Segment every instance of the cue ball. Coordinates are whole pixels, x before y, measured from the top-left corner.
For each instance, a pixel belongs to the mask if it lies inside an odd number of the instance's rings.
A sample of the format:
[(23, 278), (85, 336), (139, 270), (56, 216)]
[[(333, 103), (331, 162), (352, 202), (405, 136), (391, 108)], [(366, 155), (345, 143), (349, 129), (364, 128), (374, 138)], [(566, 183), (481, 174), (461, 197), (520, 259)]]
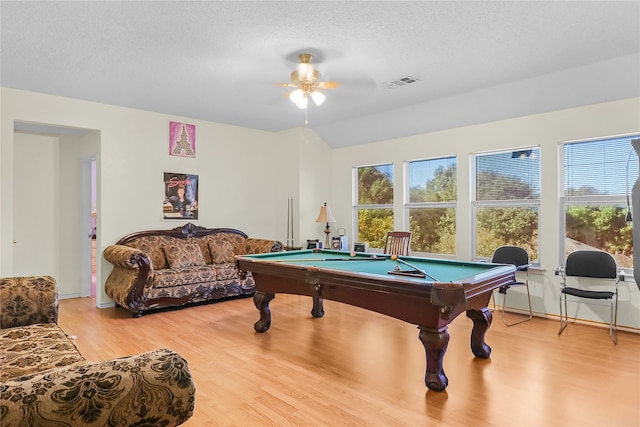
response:
[(398, 256), (397, 258), (397, 255), (393, 255), (389, 258), (391, 258), (391, 260), (397, 260)]

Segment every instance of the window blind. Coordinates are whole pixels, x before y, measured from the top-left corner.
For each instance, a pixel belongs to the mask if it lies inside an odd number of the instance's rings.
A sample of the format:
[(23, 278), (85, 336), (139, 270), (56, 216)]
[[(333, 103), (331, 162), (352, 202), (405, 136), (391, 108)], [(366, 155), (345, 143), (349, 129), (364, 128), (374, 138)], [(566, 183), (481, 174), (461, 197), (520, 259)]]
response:
[(564, 196), (610, 195), (625, 195), (630, 191), (638, 176), (638, 159), (630, 141), (640, 137), (635, 136), (583, 142), (570, 143), (564, 144)]
[(476, 155), (476, 201), (500, 200), (527, 200), (540, 198), (540, 148), (534, 148), (523, 150)]

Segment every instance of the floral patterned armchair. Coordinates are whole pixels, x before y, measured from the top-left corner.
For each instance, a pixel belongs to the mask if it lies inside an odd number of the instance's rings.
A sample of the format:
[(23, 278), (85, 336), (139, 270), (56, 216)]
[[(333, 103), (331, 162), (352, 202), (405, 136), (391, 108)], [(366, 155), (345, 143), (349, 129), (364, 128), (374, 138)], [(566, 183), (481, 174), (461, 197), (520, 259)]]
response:
[(3, 427), (20, 426), (118, 426), (122, 425), (151, 426), (178, 426), (192, 416), (195, 402), (195, 389), (186, 359), (170, 349), (160, 349), (137, 355), (98, 362), (86, 362), (73, 343), (57, 325), (58, 303), (56, 281), (50, 276), (4, 278), (0, 279), (0, 409), (0, 423)]

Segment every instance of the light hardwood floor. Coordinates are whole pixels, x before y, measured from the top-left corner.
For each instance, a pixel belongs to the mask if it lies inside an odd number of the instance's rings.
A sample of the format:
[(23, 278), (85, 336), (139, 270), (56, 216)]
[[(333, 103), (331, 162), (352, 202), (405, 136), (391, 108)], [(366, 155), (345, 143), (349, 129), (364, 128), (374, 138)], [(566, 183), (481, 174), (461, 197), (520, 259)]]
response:
[(620, 332), (618, 346), (612, 344), (605, 329), (581, 325), (569, 325), (561, 337), (557, 335), (558, 322), (538, 318), (510, 328), (503, 325), (497, 312), (485, 339), (493, 350), (489, 360), (474, 359), (469, 347), (472, 322), (462, 314), (449, 327), (451, 338), (443, 364), (450, 383), (445, 392), (431, 392), (424, 386), (425, 354), (415, 326), (370, 311), (331, 301), (325, 301), (325, 318), (311, 319), (311, 300), (305, 297), (279, 294), (271, 303), (272, 325), (268, 332), (259, 335), (252, 328), (259, 315), (250, 298), (150, 314), (136, 320), (120, 308), (97, 309), (91, 298), (60, 300), (59, 324), (68, 334), (77, 336), (76, 345), (88, 360), (102, 360), (167, 347), (179, 352), (187, 359), (197, 388), (195, 414), (185, 425), (190, 427), (209, 426), (540, 426), (640, 426), (640, 335)]

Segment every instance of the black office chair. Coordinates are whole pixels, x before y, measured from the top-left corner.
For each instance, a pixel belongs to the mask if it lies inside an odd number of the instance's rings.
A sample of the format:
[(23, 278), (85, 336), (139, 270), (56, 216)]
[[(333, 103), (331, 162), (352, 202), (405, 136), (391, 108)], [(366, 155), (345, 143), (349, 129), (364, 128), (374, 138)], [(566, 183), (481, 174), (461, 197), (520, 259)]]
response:
[[(611, 255), (605, 252), (594, 250), (580, 250), (570, 253), (567, 257), (565, 266), (558, 269), (562, 276), (562, 287), (560, 293), (560, 328), (558, 334), (562, 333), (568, 324), (567, 296), (589, 300), (610, 300), (610, 323), (609, 334), (613, 342), (617, 345), (617, 321), (618, 287), (619, 280), (618, 271), (615, 260)], [(613, 291), (605, 290), (588, 290), (583, 288), (569, 287), (566, 280), (568, 276), (577, 277), (584, 277), (602, 279), (613, 279), (615, 282)]]
[(408, 256), (409, 252), (410, 242), (412, 234), (411, 232), (397, 231), (389, 231), (386, 237), (384, 250), (384, 254), (387, 254), (403, 256)]
[[(502, 320), (505, 325), (509, 327), (532, 319), (532, 311), (529, 288), (528, 279), (529, 259), (527, 251), (521, 247), (505, 245), (496, 249), (493, 255), (491, 262), (501, 264), (511, 264), (516, 266), (516, 271), (526, 272), (526, 277), (524, 282), (517, 282), (501, 287), (498, 293), (503, 295), (502, 302)], [(505, 320), (505, 309), (508, 289), (513, 286), (525, 286), (527, 293), (529, 313), (526, 318), (510, 323)], [(495, 303), (495, 294), (494, 296), (494, 305)]]

